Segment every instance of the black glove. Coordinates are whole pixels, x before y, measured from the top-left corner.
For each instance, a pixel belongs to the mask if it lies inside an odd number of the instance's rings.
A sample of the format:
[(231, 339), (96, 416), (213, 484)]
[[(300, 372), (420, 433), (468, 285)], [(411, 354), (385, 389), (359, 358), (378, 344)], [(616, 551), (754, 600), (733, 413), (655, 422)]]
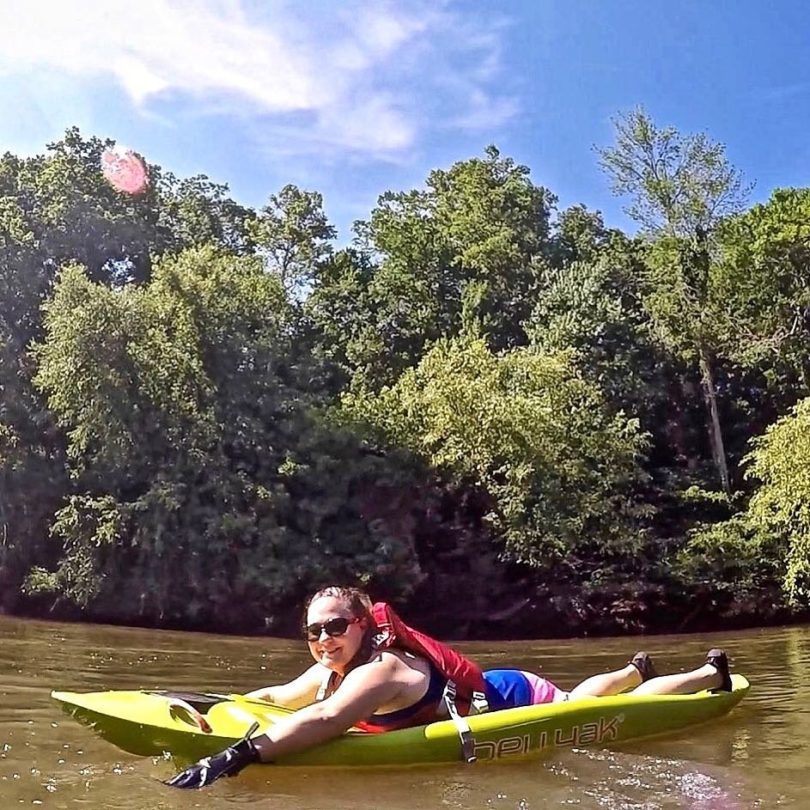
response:
[(235, 776), (248, 765), (259, 761), (259, 752), (249, 736), (255, 731), (255, 726), (244, 738), (215, 755), (204, 758), (166, 782), (167, 785), (184, 789), (201, 788), (210, 784), (222, 776)]

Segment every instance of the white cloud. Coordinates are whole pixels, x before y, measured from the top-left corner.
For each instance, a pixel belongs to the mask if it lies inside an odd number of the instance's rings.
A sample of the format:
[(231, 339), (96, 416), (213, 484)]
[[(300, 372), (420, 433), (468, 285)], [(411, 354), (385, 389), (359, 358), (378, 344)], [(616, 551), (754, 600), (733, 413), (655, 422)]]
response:
[(439, 0), (314, 2), (304, 4), (279, 0), (79, 0), (60, 3), (49, 0), (2, 0), (0, 7), (0, 77), (50, 76), (91, 87), (94, 82), (115, 82), (145, 113), (157, 104), (179, 100), (198, 115), (237, 115), (274, 142), (287, 141), (288, 151), (319, 153), (326, 149), (393, 159), (417, 144), (421, 136), (431, 128), (492, 126), (514, 114), (514, 101), (497, 88), (503, 27), (496, 21), (473, 17), (474, 12)]
[(452, 119), (448, 122), (449, 126), (472, 131), (484, 131), (489, 129), (500, 122), (504, 122), (514, 117), (518, 111), (517, 104), (514, 99), (492, 97), (475, 88), (469, 90), (468, 104), (458, 117)]

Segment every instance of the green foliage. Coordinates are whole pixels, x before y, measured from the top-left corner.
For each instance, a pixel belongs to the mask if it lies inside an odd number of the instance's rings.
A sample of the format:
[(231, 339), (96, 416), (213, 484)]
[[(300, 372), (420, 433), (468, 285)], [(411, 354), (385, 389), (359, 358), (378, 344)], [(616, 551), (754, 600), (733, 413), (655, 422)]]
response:
[(227, 626), (237, 616), (256, 625), (291, 597), (330, 578), (373, 581), (401, 570), (400, 591), (407, 591), (417, 573), (408, 539), (387, 535), (384, 519), (370, 527), (360, 518), (361, 500), (368, 492), (367, 476), (384, 477), (348, 438), (320, 424), (290, 360), (289, 310), (278, 278), (263, 272), (258, 258), (235, 258), (206, 247), (158, 264), (151, 284), (114, 291), (93, 283), (75, 266), (64, 271), (46, 313), (46, 339), (36, 351), (40, 366), (36, 380), (67, 436), (76, 492), (56, 515), (53, 530), (64, 543), (64, 555), (54, 577), (35, 576), (28, 585), (56, 586), (63, 595), (87, 607), (92, 615)]
[(749, 504), (750, 519), (759, 529), (779, 538), (784, 545), (787, 567), (784, 580), (786, 590), (793, 603), (805, 605), (810, 604), (810, 399), (804, 399), (796, 405), (790, 414), (783, 417), (754, 442), (748, 475), (762, 482)]
[(731, 493), (731, 476), (728, 468), (717, 393), (715, 362), (718, 342), (712, 328), (715, 319), (713, 314), (712, 261), (715, 250), (715, 233), (722, 218), (740, 210), (748, 193), (737, 170), (727, 162), (723, 145), (711, 142), (704, 134), (683, 136), (673, 128), (658, 128), (641, 108), (614, 120), (616, 141), (613, 147), (598, 150), (601, 166), (612, 179), (614, 193), (632, 198), (628, 213), (646, 228), (649, 235), (657, 237), (650, 255), (648, 310), (661, 336), (675, 352), (699, 367), (706, 405), (712, 454), (721, 486), (726, 493)]
[(715, 234), (724, 216), (740, 210), (745, 194), (738, 172), (727, 162), (722, 145), (711, 143), (703, 134), (683, 136), (673, 128), (658, 128), (644, 111), (640, 109), (615, 120), (616, 144), (612, 147), (598, 150), (603, 168), (612, 180), (614, 193), (631, 197), (629, 212), (653, 237), (647, 257), (648, 265), (646, 307), (660, 335), (674, 350), (695, 363), (718, 343), (714, 327), (716, 320), (713, 257), (716, 251)]
[(544, 352), (574, 351), (574, 361), (581, 376), (598, 386), (605, 399), (605, 407), (638, 418), (642, 431), (650, 437), (650, 448), (642, 464), (651, 478), (642, 495), (652, 514), (650, 528), (664, 539), (683, 532), (702, 514), (685, 509), (678, 496), (679, 490), (707, 480), (702, 467), (694, 463), (701, 456), (705, 442), (697, 390), (682, 363), (668, 351), (649, 315), (647, 307), (649, 288), (645, 245), (616, 233), (584, 244), (577, 254), (587, 258), (565, 263), (551, 275), (551, 281), (540, 296), (526, 328), (533, 346)]
[(304, 303), (304, 311), (313, 334), (314, 353), (336, 370), (335, 376), (340, 378), (333, 385), (335, 395), (360, 367), (364, 368), (367, 375), (375, 379), (390, 375), (385, 365), (391, 363), (391, 358), (385, 354), (380, 334), (373, 325), (378, 311), (371, 299), (370, 288), (375, 269), (369, 257), (352, 249), (345, 249), (335, 253), (331, 259), (319, 266), (316, 284)]
[(255, 244), (251, 228), (255, 212), (240, 205), (228, 196), (228, 186), (213, 182), (204, 175), (183, 179), (152, 165), (150, 175), (155, 191), (153, 197), (141, 200), (149, 207), (145, 215), (149, 222), (154, 224), (155, 238), (150, 247), (154, 254), (176, 253), (190, 247), (202, 247), (208, 244), (218, 245), (236, 255), (246, 255), (254, 252)]
[(595, 382), (612, 405), (634, 415), (645, 418), (645, 429), (653, 430), (661, 398), (666, 397), (665, 358), (660, 344), (655, 338), (645, 306), (645, 271), (640, 248), (618, 234), (592, 248), (580, 247), (576, 253), (586, 258), (566, 263), (552, 274), (549, 284), (538, 299), (526, 329), (533, 345), (544, 351), (576, 350), (578, 366), (586, 377)]
[[(790, 617), (792, 611), (783, 587), (786, 561), (786, 546), (779, 534), (751, 517), (750, 511), (741, 510), (726, 519), (698, 523), (688, 533), (687, 539), (672, 560), (669, 573), (673, 587), (678, 589), (684, 602), (689, 608), (685, 623), (704, 627), (783, 622)], [(695, 502), (708, 498), (719, 503), (718, 493), (693, 491), (688, 499)], [(724, 508), (719, 514), (727, 512), (730, 505), (727, 501), (721, 504)]]
[(64, 471), (62, 445), (47, 412), (26, 392), (4, 385), (0, 399), (0, 529), (0, 610), (12, 612), (17, 606), (20, 595), (19, 588), (31, 565), (48, 564), (53, 556), (53, 545), (48, 535), (48, 526), (68, 485)]
[(491, 505), (486, 520), (510, 559), (536, 566), (566, 565), (574, 569), (637, 549), (639, 510), (631, 494), (642, 478), (637, 462), (647, 446), (635, 422), (619, 414), (609, 414), (597, 389), (580, 378), (566, 355), (542, 355), (523, 348), (499, 356), (490, 352), (482, 340), (439, 341), (415, 369), (405, 372), (395, 385), (376, 395), (360, 391), (344, 396), (343, 407), (352, 418), (370, 425), (384, 441), (409, 450), (457, 481), (466, 481), (486, 492)]
[(358, 254), (343, 254), (335, 266), (325, 268), (316, 279), (310, 313), (315, 323), (339, 343), (350, 372), (370, 388), (392, 383), (403, 370), (414, 366), (434, 340), (466, 333), (482, 335), (493, 349), (508, 348), (527, 343), (522, 323), (531, 312), (532, 293), (546, 265), (552, 195), (529, 180), (529, 170), (489, 147), (486, 156), (456, 163), (448, 170), (435, 170), (428, 176), (425, 189), (383, 194), (368, 221), (356, 224)]
[(672, 127), (658, 128), (642, 107), (614, 119), (616, 141), (614, 147), (598, 149), (601, 166), (611, 178), (614, 194), (632, 197), (627, 213), (649, 231), (674, 237), (691, 238), (701, 232), (710, 233), (722, 218), (739, 210), (749, 190), (743, 183), (740, 173), (727, 161), (724, 145), (710, 141), (704, 133), (683, 135)]
[[(240, 205), (204, 175), (183, 180), (155, 165), (144, 195), (120, 195), (100, 176), (99, 157), (109, 142), (70, 130), (39, 157), (0, 157), (0, 611), (80, 607), (80, 616), (199, 627), (287, 631), (305, 592), (328, 582), (361, 583), (387, 598), (408, 598), (447, 631), (535, 633), (541, 620), (578, 632), (682, 627), (700, 611), (728, 620), (783, 617), (782, 580), (795, 605), (807, 605), (809, 565), (806, 403), (784, 415), (810, 389), (807, 344), (808, 190), (778, 190), (767, 204), (739, 213), (746, 192), (719, 143), (655, 126), (642, 110), (618, 120), (616, 144), (600, 153), (603, 165), (645, 231), (635, 240), (605, 226), (600, 215), (578, 204), (556, 215), (554, 195), (531, 181), (529, 170), (490, 147), (480, 156), (431, 172), (418, 190), (384, 193), (348, 248), (337, 250), (320, 194), (286, 185), (258, 212)], [(748, 440), (783, 416), (752, 449), (749, 485), (730, 495), (724, 434), (732, 463), (744, 456)], [(711, 462), (720, 473), (723, 492), (710, 488)]]
[(94, 280), (119, 284), (128, 280), (141, 281), (148, 279), (154, 256), (212, 242), (242, 253), (248, 245), (245, 232), (246, 210), (226, 197), (226, 187), (212, 183), (202, 176), (182, 181), (156, 166), (150, 166), (150, 184), (144, 194), (134, 196), (118, 193), (102, 176), (100, 166), (102, 152), (113, 143), (96, 138), (84, 139), (77, 128), (68, 129), (63, 139), (48, 146), (47, 154), (21, 160), (7, 153), (0, 162), (0, 188), (5, 198), (0, 208), (0, 216), (14, 227), (4, 226), (23, 244), (36, 251), (29, 272), (50, 284), (57, 268), (70, 260), (80, 263)]
[(678, 555), (673, 572), (696, 601), (712, 603), (712, 609), (719, 617), (732, 619), (738, 616), (759, 616), (764, 619), (776, 615), (785, 608), (780, 592), (784, 558), (774, 534), (757, 525), (744, 511), (725, 521), (712, 524), (700, 524), (689, 533), (688, 541)]
[(285, 291), (300, 294), (312, 283), (317, 267), (331, 256), (332, 251), (330, 243), (336, 236), (336, 230), (329, 223), (324, 213), (322, 196), (316, 192), (303, 191), (288, 183), (278, 194), (271, 195), (268, 203), (250, 224), (250, 231), (257, 246), (265, 258), (267, 269), (279, 276)]
[[(0, 606), (15, 593), (26, 571), (33, 565), (49, 564), (57, 550), (48, 538), (48, 525), (69, 488), (64, 463), (64, 439), (31, 381), (35, 366), (29, 352), (31, 342), (42, 337), (42, 304), (49, 297), (60, 266), (79, 261), (92, 279), (114, 286), (148, 280), (155, 256), (211, 241), (237, 251), (248, 250), (244, 226), (246, 210), (227, 198), (224, 187), (213, 184), (203, 177), (182, 181), (154, 166), (150, 167), (151, 187), (137, 198), (116, 192), (101, 176), (100, 155), (111, 142), (95, 138), (85, 139), (74, 127), (59, 141), (49, 145), (46, 154), (23, 159), (5, 153), (0, 160), (0, 393), (0, 429), (13, 438), (13, 450), (0, 454), (0, 518), (4, 540), (0, 552), (0, 567), (7, 573), (0, 580), (8, 583)], [(100, 357), (107, 357), (103, 330), (94, 340)], [(84, 391), (91, 409), (93, 391)], [(86, 362), (96, 362), (91, 353)], [(100, 327), (105, 319), (98, 314)]]
[(714, 273), (724, 351), (742, 365), (763, 369), (776, 391), (801, 385), (801, 394), (810, 393), (810, 360), (806, 349), (810, 332), (810, 189), (781, 189), (774, 192), (767, 203), (759, 204), (724, 224), (722, 231), (722, 257)]
[(612, 242), (623, 238), (621, 232), (607, 229), (599, 212), (589, 211), (584, 205), (575, 205), (559, 213), (553, 225), (550, 260), (554, 268), (563, 269), (574, 262), (590, 262), (595, 260), (606, 250), (610, 248)]
[(683, 136), (673, 128), (658, 128), (643, 110), (638, 109), (615, 120), (616, 145), (598, 150), (602, 167), (611, 178), (614, 192), (631, 198), (630, 215), (644, 226), (653, 238), (646, 258), (647, 270), (645, 304), (660, 336), (674, 350), (692, 362), (705, 359), (718, 342), (715, 326), (717, 319), (715, 275), (712, 259), (716, 252), (715, 234), (724, 216), (740, 211), (746, 193), (738, 172), (726, 160), (723, 145), (711, 143), (703, 134)]

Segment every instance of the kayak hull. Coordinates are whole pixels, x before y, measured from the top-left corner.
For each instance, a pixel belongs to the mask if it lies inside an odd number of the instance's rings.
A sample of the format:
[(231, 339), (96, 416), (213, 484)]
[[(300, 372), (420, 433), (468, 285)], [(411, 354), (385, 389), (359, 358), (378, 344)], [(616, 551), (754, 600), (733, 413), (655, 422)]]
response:
[[(678, 732), (725, 715), (741, 701), (749, 689), (749, 682), (739, 674), (732, 675), (732, 692), (705, 692), (689, 695), (649, 696), (622, 695), (510, 709), (467, 717), (475, 742), (475, 754), (479, 761), (538, 757), (558, 747), (606, 746), (639, 738)], [(190, 761), (219, 751), (242, 737), (258, 721), (260, 733), (290, 714), (289, 710), (237, 695), (223, 696), (220, 702), (198, 709), (183, 700), (164, 694), (140, 691), (113, 691), (90, 693), (53, 692), (51, 696), (61, 704), (64, 710), (122, 749), (138, 755), (160, 755), (166, 753)], [(459, 737), (453, 722), (446, 720), (419, 727), (375, 734), (351, 730), (332, 741), (280, 759), (278, 765), (335, 766), (396, 766), (455, 763), (461, 760)]]

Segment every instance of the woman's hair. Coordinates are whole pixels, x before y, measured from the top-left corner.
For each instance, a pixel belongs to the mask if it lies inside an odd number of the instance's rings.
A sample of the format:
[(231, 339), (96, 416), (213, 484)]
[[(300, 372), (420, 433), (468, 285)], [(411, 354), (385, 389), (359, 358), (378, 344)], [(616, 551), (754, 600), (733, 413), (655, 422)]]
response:
[(372, 602), (369, 596), (358, 588), (337, 586), (328, 586), (318, 591), (310, 597), (305, 606), (304, 621), (306, 621), (306, 615), (312, 603), (321, 598), (329, 597), (340, 599), (346, 602), (352, 615), (357, 618), (367, 618), (371, 623), (371, 616)]

